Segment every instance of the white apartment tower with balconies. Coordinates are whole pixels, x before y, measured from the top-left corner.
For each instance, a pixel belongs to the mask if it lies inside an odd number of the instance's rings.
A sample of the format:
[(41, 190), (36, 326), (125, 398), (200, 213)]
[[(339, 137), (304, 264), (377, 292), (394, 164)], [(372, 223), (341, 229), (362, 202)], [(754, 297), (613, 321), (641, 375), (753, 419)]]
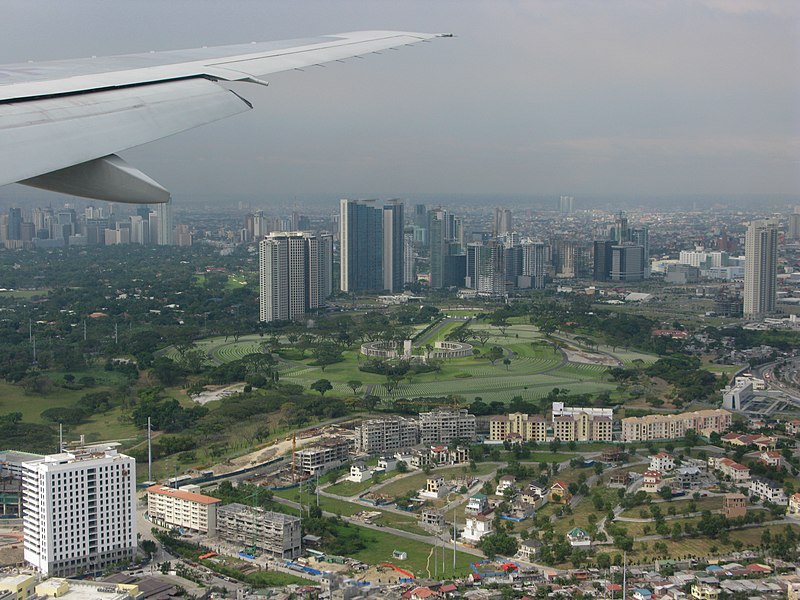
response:
[(137, 542), (136, 515), (136, 467), (134, 458), (116, 452), (116, 443), (92, 446), (86, 446), (22, 463), (23, 484), (24, 560), (45, 575), (63, 577), (102, 571), (113, 564), (134, 559)]

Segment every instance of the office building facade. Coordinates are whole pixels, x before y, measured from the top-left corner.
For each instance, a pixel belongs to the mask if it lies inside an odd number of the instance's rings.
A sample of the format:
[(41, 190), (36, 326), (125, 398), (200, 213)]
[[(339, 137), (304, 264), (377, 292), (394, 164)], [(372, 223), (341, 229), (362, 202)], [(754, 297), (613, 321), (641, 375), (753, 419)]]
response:
[(340, 289), (344, 292), (357, 292), (380, 291), (384, 290), (383, 265), (383, 210), (373, 206), (371, 202), (342, 199), (340, 203)]

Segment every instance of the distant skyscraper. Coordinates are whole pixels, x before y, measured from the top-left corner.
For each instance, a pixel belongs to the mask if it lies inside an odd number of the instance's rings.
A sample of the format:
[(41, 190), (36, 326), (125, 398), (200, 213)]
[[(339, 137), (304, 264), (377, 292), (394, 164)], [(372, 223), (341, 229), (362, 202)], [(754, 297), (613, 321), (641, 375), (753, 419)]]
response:
[(630, 234), (630, 238), (632, 242), (642, 247), (643, 249), (643, 259), (644, 263), (643, 268), (643, 274), (644, 278), (649, 278), (650, 274), (650, 263), (649, 240), (649, 231), (647, 227), (638, 227), (631, 230)]
[(574, 197), (570, 196), (566, 196), (562, 195), (560, 198), (559, 205), (560, 212), (564, 214), (570, 214), (574, 212)]
[(794, 213), (790, 214), (788, 219), (787, 236), (785, 236), (789, 239), (796, 240), (800, 240), (800, 207), (795, 207)]
[(333, 234), (320, 234), (316, 236), (319, 242), (319, 261), (320, 293), (322, 299), (328, 299), (333, 293)]
[(345, 292), (370, 291), (380, 291), (384, 290), (383, 269), (383, 210), (363, 201), (341, 199), (340, 204), (340, 289)]
[(404, 266), (403, 277), (405, 285), (406, 284), (416, 283), (416, 275), (414, 255), (414, 244), (413, 233), (404, 233)]
[(534, 289), (543, 289), (545, 286), (545, 280), (547, 257), (547, 245), (542, 242), (534, 242), (529, 240), (522, 243), (523, 260), (522, 273), (522, 277), (530, 278), (530, 287)]
[(20, 208), (10, 208), (8, 213), (7, 234), (6, 239), (11, 240), (21, 240), (22, 213)]
[(174, 241), (172, 207), (171, 200), (165, 203), (156, 204), (157, 227), (156, 245), (173, 245)]
[(622, 212), (620, 212), (615, 220), (614, 227), (613, 239), (619, 244), (630, 241), (627, 216), (626, 218)]
[(644, 254), (643, 247), (632, 243), (624, 243), (611, 245), (611, 260), (609, 278), (612, 281), (641, 281), (644, 277)]
[(468, 244), (467, 251), (467, 286), (483, 294), (499, 295), (506, 292), (505, 262), (504, 245), (494, 239), (486, 243), (476, 242)]
[(594, 241), (594, 258), (593, 279), (597, 281), (608, 281), (610, 277), (611, 264), (612, 258), (612, 249), (615, 242), (608, 240)]
[(259, 243), (260, 275), (260, 321), (293, 320), (320, 306), (325, 297), (325, 287), (329, 285), (332, 264), (328, 262), (326, 247), (328, 243), (311, 234), (302, 232), (283, 232), (270, 234)]
[(448, 214), (446, 210), (439, 208), (428, 211), (428, 230), (430, 257), (430, 287), (433, 289), (440, 289), (444, 287), (444, 279), (445, 257), (448, 253), (447, 238), (447, 228)]
[(392, 200), (383, 207), (383, 255), (382, 259), (383, 277), (383, 288), (391, 292), (402, 291), (404, 283), (404, 274), (403, 270), (404, 258), (404, 204), (398, 200)]
[(746, 232), (745, 245), (744, 313), (745, 317), (756, 318), (775, 312), (776, 302), (777, 253), (778, 225), (776, 221), (769, 220), (758, 220), (750, 223)]
[(500, 208), (495, 208), (494, 213), (494, 236), (500, 236), (511, 231), (513, 227), (512, 218), (512, 212), (510, 209)]

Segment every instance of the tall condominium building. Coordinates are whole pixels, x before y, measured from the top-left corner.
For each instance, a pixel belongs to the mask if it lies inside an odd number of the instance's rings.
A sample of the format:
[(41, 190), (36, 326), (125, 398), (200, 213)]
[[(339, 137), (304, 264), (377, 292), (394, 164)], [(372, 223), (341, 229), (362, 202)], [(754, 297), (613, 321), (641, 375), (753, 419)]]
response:
[(649, 231), (647, 227), (636, 227), (631, 230), (630, 236), (633, 243), (642, 247), (643, 261), (643, 278), (650, 278), (650, 256), (649, 235)]
[(232, 503), (221, 507), (217, 510), (217, 534), (223, 539), (240, 547), (253, 547), (273, 557), (281, 559), (293, 559), (301, 554), (301, 521), (299, 517), (265, 510), (259, 507), (254, 507), (236, 503)]
[(433, 289), (440, 289), (444, 287), (445, 275), (445, 258), (448, 253), (448, 214), (446, 210), (439, 208), (428, 211), (428, 243), (430, 254), (430, 287)]
[(416, 283), (416, 274), (414, 252), (414, 238), (413, 233), (404, 233), (404, 243), (403, 250), (404, 254), (403, 271), (403, 278), (404, 284)]
[(171, 200), (165, 203), (156, 204), (157, 230), (155, 243), (158, 245), (174, 245), (174, 230), (172, 205)]
[(796, 207), (793, 213), (789, 215), (788, 220), (788, 224), (786, 238), (793, 240), (800, 240), (800, 207)]
[(485, 243), (478, 242), (467, 244), (467, 275), (466, 286), (484, 294), (498, 295), (506, 293), (506, 285), (505, 253), (503, 244), (495, 239)]
[(405, 257), (404, 248), (404, 204), (398, 200), (392, 200), (383, 207), (383, 256), (382, 260), (383, 276), (383, 288), (391, 292), (401, 291), (404, 286), (404, 261)]
[(114, 563), (133, 560), (137, 543), (136, 520), (136, 470), (135, 459), (117, 452), (115, 445), (97, 445), (63, 452), (23, 463), (24, 517), (24, 559), (45, 575), (63, 577), (83, 572), (91, 573), (103, 570)]
[(596, 416), (586, 413), (576, 413), (553, 417), (553, 438), (564, 442), (577, 441), (612, 441), (613, 424), (612, 418), (607, 416)]
[(365, 420), (355, 428), (355, 448), (357, 452), (373, 454), (414, 446), (419, 443), (419, 426), (416, 421), (399, 417)]
[(530, 285), (521, 287), (530, 287), (536, 289), (543, 289), (545, 286), (545, 279), (547, 260), (547, 245), (542, 242), (538, 242), (527, 240), (522, 243), (523, 262), (522, 269), (522, 277), (530, 278)]
[(427, 413), (419, 413), (420, 442), (424, 445), (448, 444), (454, 440), (460, 440), (464, 442), (471, 442), (476, 440), (476, 421), (475, 416), (468, 413), (466, 409), (457, 409), (439, 408)]
[(566, 196), (562, 195), (559, 202), (559, 209), (561, 213), (566, 214), (570, 214), (574, 212), (574, 197), (570, 196)]
[(22, 224), (22, 215), (21, 208), (11, 207), (8, 212), (7, 232), (6, 239), (11, 240), (21, 240), (22, 238), (21, 228)]
[(374, 207), (367, 201), (341, 199), (340, 204), (340, 289), (345, 292), (370, 291), (380, 291), (384, 290), (383, 267), (383, 209)]
[(331, 258), (326, 249), (331, 243), (314, 235), (302, 232), (284, 232), (271, 234), (259, 243), (260, 273), (260, 321), (293, 320), (320, 306), (325, 298), (325, 289), (331, 287), (332, 273)]
[(493, 230), (494, 236), (500, 236), (511, 231), (513, 227), (513, 222), (512, 212), (510, 209), (502, 208), (494, 208), (494, 228)]
[(613, 230), (613, 240), (620, 244), (630, 241), (630, 232), (628, 228), (628, 221), (623, 212), (620, 212), (615, 219)]
[(744, 312), (744, 317), (757, 318), (774, 312), (776, 307), (777, 278), (777, 255), (778, 223), (773, 220), (759, 220), (750, 223), (746, 232), (745, 245)]
[(624, 243), (622, 244), (616, 244), (611, 246), (611, 261), (609, 267), (608, 280), (615, 281), (641, 281), (644, 277), (644, 247), (633, 243)]
[(713, 409), (677, 414), (670, 414), (660, 415), (656, 414), (639, 417), (631, 417), (622, 419), (622, 442), (643, 441), (679, 438), (685, 436), (687, 430), (692, 429), (702, 435), (708, 435), (713, 432), (721, 433), (730, 428), (732, 413), (722, 409)]

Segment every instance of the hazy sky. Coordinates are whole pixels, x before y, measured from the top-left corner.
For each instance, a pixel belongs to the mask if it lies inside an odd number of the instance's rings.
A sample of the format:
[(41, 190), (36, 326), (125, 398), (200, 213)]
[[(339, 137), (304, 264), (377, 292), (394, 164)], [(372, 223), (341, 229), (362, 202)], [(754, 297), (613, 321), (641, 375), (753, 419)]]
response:
[[(333, 2), (133, 0), (0, 0), (0, 62), (7, 63), (271, 40), (364, 29), (453, 32), (457, 37), (341, 64), (270, 76), (270, 88), (238, 83), (236, 90), (256, 105), (254, 111), (122, 153), (124, 157), (170, 189), (178, 201), (207, 200), (212, 196), (282, 198), (313, 196), (399, 196), (448, 193), (609, 195), (728, 194), (800, 194), (800, 2), (740, 0), (471, 1)], [(0, 195), (8, 197), (14, 188), (3, 188)]]

